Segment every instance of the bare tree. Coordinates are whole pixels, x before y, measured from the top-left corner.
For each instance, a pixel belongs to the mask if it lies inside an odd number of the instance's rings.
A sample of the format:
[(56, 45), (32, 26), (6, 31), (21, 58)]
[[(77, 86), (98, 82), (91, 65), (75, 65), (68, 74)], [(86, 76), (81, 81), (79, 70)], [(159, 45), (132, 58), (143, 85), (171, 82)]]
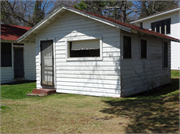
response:
[[(179, 0), (163, 1), (158, 1), (154, 0), (152, 1), (140, 1), (137, 3), (141, 6), (139, 7), (140, 11), (139, 14), (139, 18), (142, 18), (147, 16), (152, 15), (156, 13), (172, 9), (177, 7), (180, 6), (180, 2)], [(137, 4), (136, 5), (137, 7)]]
[[(34, 22), (33, 18), (33, 14), (35, 5), (35, 1), (27, 0), (22, 1), (16, 0), (2, 0), (1, 3), (1, 23), (7, 24), (20, 25), (29, 26), (33, 26), (38, 22)], [(52, 1), (48, 0), (44, 0), (42, 3), (41, 10), (45, 12), (45, 15), (49, 14), (47, 12), (49, 8), (53, 3)]]

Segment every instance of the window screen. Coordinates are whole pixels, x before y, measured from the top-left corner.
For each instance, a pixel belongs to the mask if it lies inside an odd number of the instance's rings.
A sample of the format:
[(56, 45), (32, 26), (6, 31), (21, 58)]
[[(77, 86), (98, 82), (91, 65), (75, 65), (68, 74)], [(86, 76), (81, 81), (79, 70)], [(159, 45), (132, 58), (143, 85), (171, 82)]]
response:
[(11, 43), (1, 43), (1, 67), (11, 67), (12, 65), (11, 49)]
[(167, 68), (168, 66), (168, 44), (169, 43), (165, 42), (164, 43), (163, 49), (164, 47), (163, 54), (163, 62), (164, 60), (163, 64), (164, 68)]
[(69, 42), (70, 48), (70, 57), (100, 57), (100, 44), (99, 42), (101, 41), (97, 40), (87, 40), (83, 41), (73, 41)]
[(131, 58), (131, 37), (125, 36), (123, 38), (123, 52), (124, 50), (123, 54), (123, 58)]
[(147, 58), (147, 41), (145, 40), (141, 40), (141, 58)]

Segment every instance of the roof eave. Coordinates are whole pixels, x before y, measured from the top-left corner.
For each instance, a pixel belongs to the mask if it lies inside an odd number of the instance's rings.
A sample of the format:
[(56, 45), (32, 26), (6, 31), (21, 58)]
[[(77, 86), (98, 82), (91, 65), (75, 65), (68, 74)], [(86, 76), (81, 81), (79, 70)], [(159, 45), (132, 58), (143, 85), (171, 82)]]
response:
[(141, 22), (152, 18), (166, 14), (174, 12), (180, 10), (180, 8), (176, 8), (178, 9), (175, 9), (168, 11), (157, 14), (147, 17), (134, 21), (130, 22), (131, 24)]
[(14, 43), (15, 42), (16, 43), (18, 41), (14, 40), (7, 40), (1, 39), (1, 42), (9, 42)]
[(60, 11), (64, 9), (65, 8), (61, 6), (61, 7), (56, 10), (50, 14), (46, 17), (44, 17), (46, 18), (42, 20), (38, 23), (32, 28), (27, 32), (24, 34), (19, 38), (16, 40), (19, 42), (24, 41), (22, 40), (27, 39), (25, 38), (31, 34), (41, 26), (49, 21), (50, 19), (51, 18), (55, 15)]
[(180, 40), (178, 39), (167, 38), (155, 35), (154, 35), (140, 31), (134, 30), (136, 29), (131, 29), (131, 32), (137, 34), (138, 32), (141, 33), (153, 36), (164, 39), (176, 42), (180, 43)]

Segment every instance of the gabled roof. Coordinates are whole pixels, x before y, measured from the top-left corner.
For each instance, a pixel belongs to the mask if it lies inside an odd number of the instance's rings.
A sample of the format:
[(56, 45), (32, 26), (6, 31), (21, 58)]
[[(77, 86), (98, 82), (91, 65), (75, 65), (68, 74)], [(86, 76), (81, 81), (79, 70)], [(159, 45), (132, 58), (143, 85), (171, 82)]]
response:
[(8, 40), (17, 41), (17, 39), (29, 30), (32, 28), (30, 27), (21, 26), (13, 25), (9, 25), (1, 24), (1, 40)]
[(141, 29), (138, 28), (140, 27), (131, 24), (127, 24), (119, 21), (102, 16), (88, 12), (73, 8), (73, 7), (63, 5), (61, 6), (55, 10), (45, 18), (37, 24), (30, 30), (27, 32), (22, 36), (18, 39), (18, 42), (24, 41), (28, 41), (33, 35), (37, 33), (43, 28), (53, 21), (56, 17), (60, 17), (65, 11), (70, 11), (72, 12), (94, 20), (111, 26), (131, 33), (132, 32), (138, 33), (136, 32), (144, 33), (150, 35), (159, 37), (171, 40), (171, 41), (175, 41), (180, 42), (180, 40), (175, 38), (170, 37), (163, 34), (158, 33), (144, 28), (143, 30)]
[(130, 22), (131, 24), (145, 21), (146, 20), (150, 19), (163, 15), (167, 14), (178, 11), (180, 12), (180, 7), (170, 10), (165, 11), (152, 15), (139, 19), (134, 21)]

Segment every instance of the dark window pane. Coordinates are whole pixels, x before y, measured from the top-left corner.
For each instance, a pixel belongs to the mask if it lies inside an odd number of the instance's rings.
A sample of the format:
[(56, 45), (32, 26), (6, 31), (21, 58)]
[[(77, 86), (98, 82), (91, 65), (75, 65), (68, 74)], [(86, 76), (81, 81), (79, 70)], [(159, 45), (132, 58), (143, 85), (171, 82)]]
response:
[(73, 50), (71, 49), (73, 44), (73, 42), (70, 42), (70, 57), (100, 57), (100, 49), (86, 50)]
[(163, 65), (164, 63), (164, 68), (167, 67), (168, 67), (168, 46), (167, 42), (164, 42), (164, 46), (163, 57), (164, 62)]
[(159, 32), (159, 25), (160, 27), (159, 22), (157, 22), (156, 25), (156, 32), (160, 33)]
[(171, 21), (172, 20), (168, 19), (166, 21), (166, 34), (170, 34), (170, 27)]
[(147, 58), (147, 41), (145, 40), (141, 40), (141, 58)]
[(155, 31), (155, 23), (151, 23), (151, 30), (154, 31)]
[(165, 22), (163, 21), (161, 21), (161, 33), (164, 34)]
[(123, 57), (126, 58), (131, 58), (131, 37), (124, 36), (123, 39), (123, 44), (124, 50), (123, 48), (124, 53), (123, 51)]
[(70, 57), (100, 57), (100, 49), (95, 49), (97, 50), (77, 50), (75, 51), (71, 50), (70, 53)]
[(11, 55), (11, 43), (1, 43), (1, 66), (4, 67), (11, 67), (12, 65), (12, 61), (11, 58), (12, 60)]

